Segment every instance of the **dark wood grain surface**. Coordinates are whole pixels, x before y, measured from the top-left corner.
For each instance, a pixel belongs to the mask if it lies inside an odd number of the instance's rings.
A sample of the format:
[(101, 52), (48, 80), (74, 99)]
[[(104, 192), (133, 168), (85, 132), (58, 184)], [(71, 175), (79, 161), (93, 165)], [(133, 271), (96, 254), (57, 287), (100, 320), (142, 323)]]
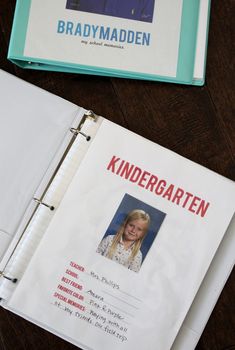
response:
[[(208, 54), (206, 83), (204, 87), (195, 87), (170, 84), (122, 79), (115, 79), (69, 74), (23, 70), (15, 66), (7, 60), (7, 54), (15, 4), (14, 0), (2, 0), (0, 6), (0, 68), (5, 70), (21, 78), (88, 109), (92, 108), (95, 112), (143, 136), (235, 181), (235, 121), (234, 109), (235, 105), (234, 92), (234, 45), (235, 41), (234, 28), (234, 20), (235, 0), (216, 0), (212, 4)], [(0, 350), (62, 350), (76, 349), (76, 347), (21, 318), (1, 308), (0, 313)], [(235, 350), (235, 272), (233, 271), (219, 299), (197, 346), (196, 350)], [(156, 343), (156, 350), (160, 350)]]

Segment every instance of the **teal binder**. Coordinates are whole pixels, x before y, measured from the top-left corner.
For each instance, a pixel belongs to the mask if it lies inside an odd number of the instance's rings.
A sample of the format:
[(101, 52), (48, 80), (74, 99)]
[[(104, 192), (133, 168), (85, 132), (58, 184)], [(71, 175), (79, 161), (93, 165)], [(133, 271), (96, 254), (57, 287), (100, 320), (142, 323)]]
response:
[[(113, 36), (107, 40), (99, 40), (101, 47), (88, 47), (94, 39), (95, 30), (90, 38), (80, 36), (76, 43), (80, 56), (72, 57), (75, 44), (75, 33), (63, 36), (56, 31), (56, 27), (51, 14), (54, 8), (56, 12), (59, 4), (54, 0), (54, 5), (50, 5), (51, 13), (45, 13), (49, 19), (48, 23), (44, 26), (45, 18), (41, 10), (37, 17), (37, 21), (41, 23), (42, 28), (46, 27), (42, 36), (39, 29), (33, 30), (34, 22), (33, 13), (38, 6), (44, 7), (40, 0), (17, 0), (9, 49), (8, 56), (9, 60), (23, 68), (107, 76), (169, 82), (194, 85), (203, 85), (205, 78), (205, 68), (209, 18), (210, 0), (170, 0), (177, 9), (177, 3), (181, 4), (181, 13), (178, 26), (171, 21), (174, 17), (173, 8), (169, 18), (162, 18), (165, 10), (161, 12), (161, 0), (155, 0), (155, 22), (147, 23), (121, 18), (116, 18), (105, 15), (71, 10), (66, 8), (65, 0), (63, 9), (59, 11), (58, 22), (62, 18), (64, 23), (71, 23), (75, 25), (95, 27), (101, 30), (112, 31)], [(129, 43), (124, 43), (124, 50), (117, 49), (112, 47), (107, 50), (107, 43), (120, 48), (123, 43), (112, 40), (118, 38), (113, 35), (118, 31), (134, 32), (136, 36), (135, 46)], [(164, 68), (164, 54), (167, 61), (172, 53), (172, 46), (177, 47), (175, 59), (175, 74), (172, 74), (172, 68), (168, 67), (170, 73), (164, 74), (168, 69), (167, 62)], [(149, 47), (141, 47), (139, 38), (142, 32), (137, 28), (145, 28), (151, 39)], [(170, 35), (174, 35), (174, 28), (179, 31), (177, 42), (173, 42), (169, 45), (163, 43)], [(199, 76), (195, 76), (195, 66), (198, 59), (202, 62)], [(63, 56), (59, 55), (70, 40), (71, 53), (68, 48)], [(167, 29), (159, 29), (159, 22), (166, 23), (164, 27), (168, 27), (172, 34), (167, 33)], [(101, 19), (108, 23), (108, 27), (97, 25)], [(158, 35), (158, 29), (162, 36), (155, 43), (153, 36)], [(131, 56), (136, 57), (132, 64), (124, 63), (129, 60)], [(82, 39), (88, 40), (88, 45), (81, 45)], [(76, 22), (72, 23), (71, 18), (76, 18)], [(48, 43), (45, 38), (48, 30)], [(110, 65), (109, 58), (115, 62)], [(102, 62), (102, 56), (108, 63)], [(160, 57), (160, 63), (158, 68), (158, 57)], [(50, 39), (53, 33), (55, 40)], [(119, 61), (125, 62), (120, 66)], [(86, 56), (89, 61), (86, 65)], [(137, 57), (139, 51), (141, 58)], [(156, 67), (154, 59), (156, 54)], [(161, 58), (159, 53), (162, 49)]]

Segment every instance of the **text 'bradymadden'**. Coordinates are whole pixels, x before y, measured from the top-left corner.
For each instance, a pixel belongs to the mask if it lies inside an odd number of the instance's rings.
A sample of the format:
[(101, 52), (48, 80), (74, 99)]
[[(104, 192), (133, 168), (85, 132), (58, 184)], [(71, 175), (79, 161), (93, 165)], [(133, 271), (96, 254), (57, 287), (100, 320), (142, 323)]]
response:
[(109, 27), (90, 24), (86, 23), (84, 24), (79, 22), (77, 23), (69, 21), (58, 20), (57, 29), (57, 33), (60, 34), (72, 36), (85, 38), (89, 38), (101, 40), (105, 40), (114, 42), (131, 44), (135, 45), (150, 46), (150, 33), (146, 32), (136, 31)]
[(182, 207), (196, 215), (204, 217), (209, 207), (210, 203), (193, 194), (178, 187), (173, 184), (168, 184), (166, 180), (160, 179), (156, 175), (152, 174), (147, 171), (143, 170), (137, 166), (119, 158), (115, 156), (113, 156), (106, 169), (121, 177), (145, 189), (150, 191), (156, 195), (160, 196), (177, 205)]

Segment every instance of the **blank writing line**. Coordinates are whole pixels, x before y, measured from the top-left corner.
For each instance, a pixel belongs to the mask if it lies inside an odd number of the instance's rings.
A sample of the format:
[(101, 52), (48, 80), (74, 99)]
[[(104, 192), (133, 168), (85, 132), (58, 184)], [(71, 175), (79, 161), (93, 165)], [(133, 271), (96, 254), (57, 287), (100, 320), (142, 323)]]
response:
[(115, 296), (107, 292), (102, 290), (103, 293), (108, 295), (114, 298), (115, 299), (116, 299), (122, 302), (135, 309), (138, 310), (139, 308), (123, 300), (122, 299)]
[(143, 301), (140, 299), (124, 291), (120, 289), (118, 291), (136, 300), (142, 303)]

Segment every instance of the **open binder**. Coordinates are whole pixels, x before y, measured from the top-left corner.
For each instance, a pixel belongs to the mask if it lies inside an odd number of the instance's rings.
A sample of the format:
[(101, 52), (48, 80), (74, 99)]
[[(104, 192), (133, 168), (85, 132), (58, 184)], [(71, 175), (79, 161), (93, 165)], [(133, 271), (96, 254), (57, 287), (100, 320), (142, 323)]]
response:
[[(194, 291), (182, 296), (187, 302), (176, 313), (168, 309), (169, 315), (159, 320), (166, 325), (167, 339), (158, 336), (158, 344), (162, 344), (161, 349), (185, 350), (194, 349), (213, 308), (234, 264), (235, 234), (234, 203), (234, 183), (110, 122), (90, 111), (86, 110), (1, 71), (0, 75), (1, 117), (1, 146), (0, 157), (4, 170), (1, 174), (0, 232), (1, 236), (0, 291), (1, 305), (10, 310), (84, 349), (94, 348), (89, 339), (95, 338), (97, 350), (112, 343), (114, 348), (133, 349), (132, 332), (139, 331), (138, 319), (132, 318), (133, 325), (128, 321), (131, 315), (124, 316), (118, 303), (115, 310), (109, 306), (109, 315), (102, 313), (97, 305), (102, 305), (104, 313), (106, 299), (112, 294), (117, 302), (122, 292), (122, 300), (129, 290), (127, 286), (130, 280), (135, 285), (147, 278), (149, 285), (140, 284), (138, 289), (144, 291), (146, 299), (142, 301), (155, 312), (151, 291), (161, 273), (159, 266), (167, 253), (166, 262), (174, 256), (173, 263), (185, 269), (185, 279), (189, 273), (183, 261), (189, 256), (176, 257), (182, 255), (180, 245), (175, 247), (175, 252), (164, 250), (168, 245), (166, 224), (170, 225), (171, 215), (168, 205), (180, 216), (187, 206), (181, 206), (179, 189), (176, 202), (165, 197), (152, 200), (152, 191), (156, 177), (153, 171), (148, 190), (145, 184), (153, 166), (151, 162), (137, 185), (136, 175), (146, 162), (142, 160), (143, 155), (156, 155), (154, 161), (169, 169), (183, 168), (181, 175), (188, 176), (195, 171), (198, 181), (204, 179), (216, 187), (208, 190), (208, 196), (220, 189), (226, 199), (221, 216), (213, 228), (218, 234), (210, 243), (201, 246), (201, 257), (205, 262), (198, 271), (196, 262), (188, 260), (186, 265), (190, 265), (195, 274), (194, 278), (188, 281), (188, 288)], [(133, 204), (150, 213), (153, 223), (157, 225), (154, 215), (159, 217), (159, 227), (148, 251), (142, 250), (143, 261), (140, 270), (136, 272), (97, 253), (98, 249), (91, 254), (89, 248), (93, 244), (96, 248), (103, 237), (111, 217), (122, 208), (129, 208)], [(196, 199), (185, 217), (190, 223), (193, 216), (198, 220), (210, 215), (210, 206), (196, 210)], [(164, 280), (169, 272), (172, 277), (172, 285), (176, 288), (181, 273), (174, 270), (173, 264), (169, 263), (170, 271), (165, 271), (161, 280), (166, 294), (170, 291), (164, 287)], [(135, 314), (140, 301), (139, 292), (132, 296), (133, 306), (126, 305), (125, 313)], [(154, 312), (151, 319), (146, 321), (145, 330), (160, 329), (161, 325), (156, 323)], [(170, 313), (176, 318), (176, 326), (168, 328)], [(184, 238), (173, 219), (177, 238)], [(209, 231), (198, 225), (204, 236), (197, 235), (201, 241)], [(149, 339), (148, 349), (153, 349), (157, 339)], [(174, 307), (174, 291), (167, 296)], [(129, 163), (124, 161), (127, 154), (133, 156)], [(84, 307), (89, 309), (89, 317), (83, 313)], [(110, 158), (112, 149), (120, 152)], [(103, 172), (108, 173), (102, 186)], [(102, 230), (94, 236), (93, 228)], [(112, 196), (108, 196), (109, 185), (112, 189)], [(199, 243), (195, 239), (194, 244), (195, 252)], [(191, 237), (187, 244), (190, 251)], [(174, 244), (174, 232), (170, 236)], [(171, 291), (171, 279), (167, 285)], [(106, 170), (102, 168), (101, 164), (106, 164)], [(159, 180), (161, 172), (161, 165), (159, 165)], [(139, 313), (145, 315), (140, 306)], [(41, 309), (48, 312), (43, 316)], [(12, 105), (12, 95), (16, 99)], [(129, 149), (125, 148), (129, 139)], [(124, 193), (119, 181), (123, 183)], [(73, 318), (67, 315), (70, 311)], [(152, 207), (156, 200), (156, 208)], [(136, 150), (132, 149), (135, 143)], [(118, 143), (119, 136), (122, 141)], [(112, 185), (117, 182), (117, 187)]]
[(194, 85), (203, 85), (205, 80), (205, 71), (210, 8), (210, 0), (164, 0), (130, 1), (125, 3), (121, 1), (92, 1), (62, 0), (58, 1), (24, 0), (17, 0), (8, 57), (14, 63), (23, 68), (77, 73), (170, 82)]

